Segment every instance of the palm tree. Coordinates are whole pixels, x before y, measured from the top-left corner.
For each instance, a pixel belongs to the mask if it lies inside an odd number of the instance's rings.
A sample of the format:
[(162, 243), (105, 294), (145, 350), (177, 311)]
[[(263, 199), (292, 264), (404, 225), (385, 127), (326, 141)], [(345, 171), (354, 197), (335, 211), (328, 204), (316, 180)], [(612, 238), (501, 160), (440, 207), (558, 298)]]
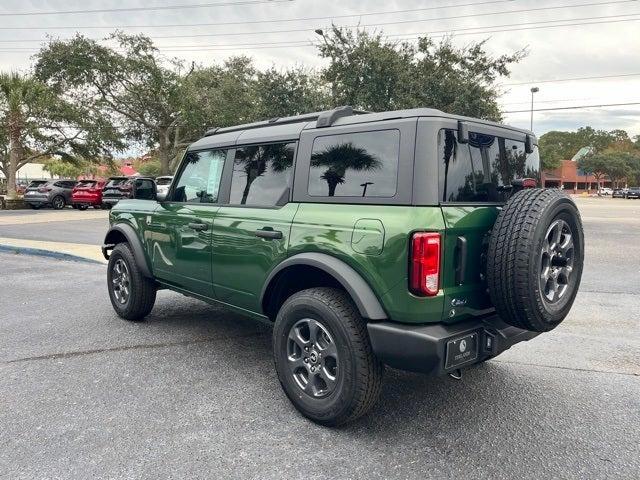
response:
[(376, 157), (372, 155), (362, 148), (354, 146), (351, 142), (331, 146), (322, 151), (313, 153), (311, 159), (311, 167), (328, 167), (326, 171), (320, 177), (328, 183), (328, 196), (335, 196), (336, 187), (344, 182), (347, 170), (358, 171), (371, 171), (378, 170), (382, 164)]
[(0, 129), (5, 136), (1, 141), (3, 145), (0, 151), (0, 166), (7, 179), (7, 190), (8, 198), (14, 198), (16, 194), (16, 178), (17, 170), (22, 166), (21, 161), (24, 148), (22, 142), (24, 130), (27, 124), (26, 111), (29, 105), (39, 93), (41, 87), (38, 82), (29, 77), (23, 76), (15, 72), (9, 73), (0, 73)]

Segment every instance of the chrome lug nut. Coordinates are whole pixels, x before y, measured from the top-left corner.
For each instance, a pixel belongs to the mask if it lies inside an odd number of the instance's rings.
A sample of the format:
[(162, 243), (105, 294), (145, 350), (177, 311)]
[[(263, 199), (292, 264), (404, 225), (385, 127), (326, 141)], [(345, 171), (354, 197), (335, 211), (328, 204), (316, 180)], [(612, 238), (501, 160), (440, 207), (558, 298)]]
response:
[(308, 363), (309, 360), (308, 357), (305, 357), (304, 360), (305, 363)]

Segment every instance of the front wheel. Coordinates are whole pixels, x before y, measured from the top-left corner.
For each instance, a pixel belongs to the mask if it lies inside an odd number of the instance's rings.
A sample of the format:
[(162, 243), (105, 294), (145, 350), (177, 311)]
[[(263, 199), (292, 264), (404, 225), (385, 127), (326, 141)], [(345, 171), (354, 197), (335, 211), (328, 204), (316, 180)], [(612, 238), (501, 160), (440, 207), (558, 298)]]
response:
[(346, 293), (335, 288), (313, 288), (293, 294), (284, 304), (278, 313), (273, 332), (273, 346), (277, 375), (286, 395), (297, 409), (306, 417), (322, 425), (335, 426), (354, 420), (368, 412), (374, 405), (380, 393), (384, 366), (374, 355), (371, 347), (365, 322)]
[(127, 320), (136, 321), (141, 320), (151, 312), (155, 302), (157, 289), (153, 280), (143, 276), (141, 271), (137, 265), (131, 249), (127, 243), (119, 243), (113, 250), (109, 258), (107, 274), (108, 291), (113, 308), (120, 317)]
[(80, 204), (77, 208), (82, 211), (86, 210), (88, 209), (88, 205)]

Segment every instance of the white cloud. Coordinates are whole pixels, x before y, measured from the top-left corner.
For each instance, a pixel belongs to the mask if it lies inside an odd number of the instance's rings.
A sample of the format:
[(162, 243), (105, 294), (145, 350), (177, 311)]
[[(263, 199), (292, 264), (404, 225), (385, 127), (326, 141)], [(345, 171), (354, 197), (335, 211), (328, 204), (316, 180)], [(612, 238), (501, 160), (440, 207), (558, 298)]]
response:
[[(77, 30), (94, 37), (104, 36), (116, 25), (213, 23), (213, 26), (140, 28), (124, 29), (131, 33), (144, 33), (150, 35), (245, 34), (157, 40), (158, 45), (173, 47), (181, 45), (211, 45), (237, 43), (318, 40), (313, 30), (331, 24), (326, 20), (240, 25), (224, 25), (231, 22), (339, 15), (401, 10), (475, 2), (484, 0), (440, 0), (426, 3), (418, 0), (372, 1), (343, 0), (339, 2), (296, 0), (291, 2), (228, 7), (92, 14), (3, 17), (0, 26), (0, 40), (18, 40), (25, 43), (0, 43), (0, 69), (28, 69), (32, 52), (10, 52), (5, 49), (37, 47), (38, 43), (25, 40), (42, 39), (48, 34), (63, 38), (71, 36)], [(504, 83), (525, 82), (546, 79), (631, 73), (640, 73), (640, 44), (638, 34), (639, 20), (617, 23), (492, 33), (486, 47), (496, 55), (528, 47), (530, 55), (513, 68), (512, 77)], [(514, 0), (509, 2), (408, 13), (401, 13), (340, 19), (337, 24), (366, 24), (407, 20), (424, 20), (446, 16), (491, 13), (485, 16), (384, 26), (385, 34), (396, 34), (504, 24), (574, 19), (601, 16), (638, 14), (640, 20), (640, 6), (635, 2), (507, 14), (507, 11), (552, 6), (604, 2), (571, 0), (560, 4), (551, 0)], [(538, 84), (540, 91), (536, 96), (539, 108), (580, 104), (618, 103), (640, 101), (640, 76), (630, 78)], [(640, 134), (640, 106), (631, 107), (549, 112), (536, 112), (533, 127), (539, 135), (551, 129), (574, 129), (587, 124), (600, 128), (626, 128), (633, 134)], [(220, 62), (232, 54), (246, 53), (252, 56), (259, 67), (300, 65), (316, 67), (322, 64), (312, 47), (288, 47), (273, 49), (243, 49), (219, 51), (166, 52), (205, 64)], [(150, 5), (147, 0), (132, 0), (125, 2), (90, 0), (2, 0), (0, 13)], [(505, 110), (527, 109), (530, 98), (529, 85), (512, 86), (502, 97)], [(529, 126), (529, 114), (507, 114), (506, 122), (521, 126)], [(459, 35), (454, 37), (455, 44), (463, 45), (490, 35)], [(300, 28), (307, 31), (253, 35), (251, 31), (287, 30)], [(49, 27), (62, 26), (75, 27), (93, 25), (105, 28), (53, 30)], [(204, 3), (208, 0), (166, 0), (161, 4)], [(1, 30), (12, 27), (46, 27), (38, 30)]]

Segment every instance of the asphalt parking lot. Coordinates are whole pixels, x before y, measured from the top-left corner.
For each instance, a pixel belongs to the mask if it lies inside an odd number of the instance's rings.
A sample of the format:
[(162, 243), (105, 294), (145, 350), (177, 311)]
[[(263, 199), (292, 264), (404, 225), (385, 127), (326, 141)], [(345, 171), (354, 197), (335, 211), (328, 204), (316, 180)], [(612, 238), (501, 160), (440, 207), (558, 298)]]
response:
[[(493, 479), (532, 478), (637, 478), (640, 467), (640, 227), (640, 200), (578, 199), (586, 234), (586, 263), (581, 290), (569, 318), (553, 332), (516, 346), (496, 359), (465, 371), (461, 381), (388, 370), (380, 402), (369, 416), (337, 430), (316, 426), (298, 415), (282, 393), (272, 366), (270, 328), (197, 301), (163, 290), (147, 323), (127, 323), (114, 315), (106, 293), (105, 266), (0, 252), (0, 478), (329, 478), (489, 478)], [(75, 219), (44, 224), (16, 223), (0, 212), (0, 237), (29, 238), (66, 242), (79, 225), (64, 226)], [(107, 225), (99, 218), (85, 224), (86, 242), (102, 236)]]

